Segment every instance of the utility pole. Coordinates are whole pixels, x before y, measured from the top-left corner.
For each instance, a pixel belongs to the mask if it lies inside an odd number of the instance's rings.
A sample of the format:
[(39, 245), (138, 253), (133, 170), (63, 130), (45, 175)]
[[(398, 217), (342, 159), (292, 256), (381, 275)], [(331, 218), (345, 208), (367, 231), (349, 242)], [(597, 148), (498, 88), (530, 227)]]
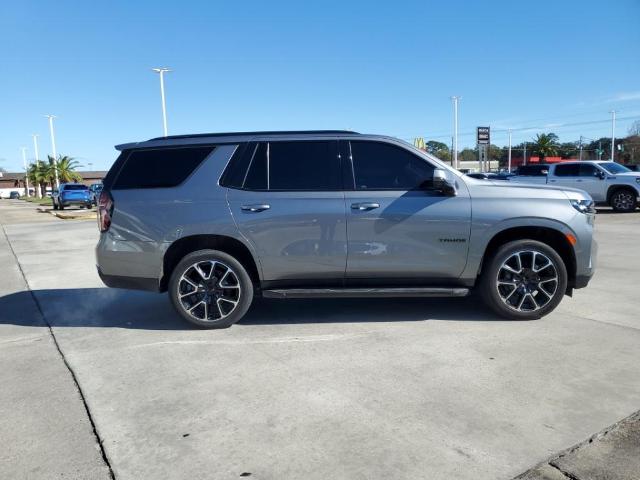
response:
[(28, 172), (26, 156), (26, 153), (27, 147), (21, 147), (23, 161), (23, 165), (25, 170), (25, 194), (27, 198), (30, 197), (29, 193)]
[(615, 129), (616, 113), (615, 109), (610, 112), (612, 115), (612, 123), (611, 144), (611, 156), (610, 160), (613, 162), (614, 161), (615, 147)]
[(511, 172), (512, 164), (512, 130), (508, 128), (508, 170), (509, 174)]
[[(37, 139), (38, 135), (36, 134), (32, 134), (34, 144), (34, 148), (35, 162), (36, 166), (39, 166), (39, 156), (38, 143)], [(42, 193), (40, 189), (40, 185), (34, 185), (34, 187), (36, 194), (37, 198), (42, 198)]]
[(582, 161), (583, 157), (583, 137), (581, 134), (579, 144), (579, 160)]
[(526, 151), (527, 143), (525, 140), (524, 145), (523, 161), (523, 165), (527, 165), (526, 156)]
[(166, 107), (164, 85), (164, 73), (172, 71), (164, 66), (159, 68), (153, 68), (152, 70), (157, 73), (159, 73), (160, 78), (161, 100), (162, 104), (163, 126), (163, 131), (165, 138), (168, 134), (167, 123)]
[(461, 98), (457, 96), (452, 96), (451, 98), (453, 102), (454, 125), (453, 146), (452, 159), (454, 168), (458, 169), (458, 100)]
[(45, 115), (49, 121), (50, 134), (51, 140), (51, 145), (53, 157), (53, 162), (54, 172), (55, 178), (56, 188), (59, 188), (59, 183), (57, 163), (57, 154), (55, 142), (55, 136), (53, 124), (53, 119), (56, 118), (54, 115)]

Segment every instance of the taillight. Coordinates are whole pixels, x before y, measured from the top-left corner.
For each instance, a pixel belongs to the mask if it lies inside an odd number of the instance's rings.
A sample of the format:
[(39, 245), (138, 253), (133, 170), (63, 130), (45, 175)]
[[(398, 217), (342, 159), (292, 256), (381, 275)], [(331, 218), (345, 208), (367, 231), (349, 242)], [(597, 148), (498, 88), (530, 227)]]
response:
[(109, 228), (111, 224), (111, 217), (113, 210), (114, 205), (112, 196), (107, 190), (103, 190), (100, 194), (98, 201), (97, 208), (97, 212), (98, 224), (100, 232), (106, 232)]

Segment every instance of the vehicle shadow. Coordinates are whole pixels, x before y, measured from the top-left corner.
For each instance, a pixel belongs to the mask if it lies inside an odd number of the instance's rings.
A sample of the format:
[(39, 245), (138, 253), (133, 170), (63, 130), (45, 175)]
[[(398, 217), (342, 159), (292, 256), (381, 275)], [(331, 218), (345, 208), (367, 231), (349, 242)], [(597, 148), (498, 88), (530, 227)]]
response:
[[(14, 293), (0, 297), (0, 323), (24, 326), (46, 326), (47, 322), (51, 327), (97, 327), (156, 330), (190, 330), (194, 328), (175, 313), (167, 295), (125, 290), (101, 288), (59, 289), (37, 290)], [(492, 321), (501, 319), (487, 309), (474, 297), (461, 298), (422, 298), (292, 299), (284, 300), (256, 298), (249, 312), (239, 323), (243, 325), (265, 325), (286, 324), (427, 321), (432, 320), (457, 321)], [(44, 323), (34, 304), (34, 295), (46, 319)]]

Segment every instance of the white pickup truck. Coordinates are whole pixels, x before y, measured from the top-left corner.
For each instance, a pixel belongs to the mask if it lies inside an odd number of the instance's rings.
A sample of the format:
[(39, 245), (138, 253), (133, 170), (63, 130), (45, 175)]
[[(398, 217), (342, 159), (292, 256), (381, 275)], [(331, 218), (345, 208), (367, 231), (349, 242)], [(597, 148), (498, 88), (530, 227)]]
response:
[(635, 210), (640, 199), (640, 172), (635, 172), (617, 163), (609, 161), (576, 161), (553, 164), (533, 175), (516, 175), (508, 178), (512, 182), (534, 184), (547, 184), (557, 186), (577, 188), (588, 192), (596, 203), (610, 205), (617, 212), (630, 212)]

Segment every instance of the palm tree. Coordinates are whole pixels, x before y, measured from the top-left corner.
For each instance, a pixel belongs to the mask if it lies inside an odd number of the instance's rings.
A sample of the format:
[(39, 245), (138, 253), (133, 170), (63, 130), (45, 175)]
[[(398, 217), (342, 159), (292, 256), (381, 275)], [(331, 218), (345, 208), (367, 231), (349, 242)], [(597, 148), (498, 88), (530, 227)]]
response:
[(41, 199), (43, 194), (46, 190), (46, 186), (49, 180), (49, 167), (41, 162), (37, 162), (29, 166), (27, 174), (29, 179), (35, 188), (37, 197)]
[(52, 186), (55, 182), (55, 170), (57, 169), (58, 180), (62, 183), (82, 181), (81, 175), (74, 170), (81, 165), (71, 157), (59, 155), (54, 167), (54, 161), (52, 156), (48, 156), (49, 164), (49, 175)]
[(547, 156), (553, 156), (557, 155), (559, 144), (557, 135), (553, 133), (546, 134), (542, 133), (543, 134), (537, 134), (534, 140), (534, 151), (539, 157), (542, 164)]

